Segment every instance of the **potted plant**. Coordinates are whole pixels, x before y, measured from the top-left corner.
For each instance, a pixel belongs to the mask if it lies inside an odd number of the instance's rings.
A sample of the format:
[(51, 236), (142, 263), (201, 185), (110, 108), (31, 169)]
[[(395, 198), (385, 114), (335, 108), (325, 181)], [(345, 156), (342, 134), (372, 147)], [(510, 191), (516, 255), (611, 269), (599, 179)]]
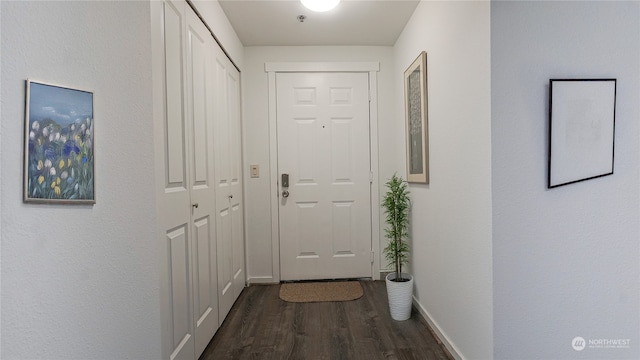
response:
[(408, 264), (410, 248), (407, 242), (408, 236), (410, 199), (406, 181), (395, 174), (386, 182), (387, 191), (384, 196), (382, 205), (386, 215), (386, 221), (385, 235), (389, 242), (384, 251), (388, 264), (394, 271), (388, 274), (385, 279), (386, 283), (389, 305), (392, 318), (399, 321), (406, 320), (410, 317), (411, 311), (413, 288), (413, 276), (402, 272), (402, 266)]

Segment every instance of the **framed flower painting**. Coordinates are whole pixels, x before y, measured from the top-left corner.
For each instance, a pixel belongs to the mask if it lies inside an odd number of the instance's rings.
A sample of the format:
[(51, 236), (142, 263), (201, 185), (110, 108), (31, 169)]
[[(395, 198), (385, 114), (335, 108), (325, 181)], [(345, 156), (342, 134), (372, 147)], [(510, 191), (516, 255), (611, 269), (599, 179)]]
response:
[(94, 124), (94, 97), (92, 92), (28, 80), (26, 85), (25, 135), (24, 158), (24, 201), (41, 203), (95, 204)]

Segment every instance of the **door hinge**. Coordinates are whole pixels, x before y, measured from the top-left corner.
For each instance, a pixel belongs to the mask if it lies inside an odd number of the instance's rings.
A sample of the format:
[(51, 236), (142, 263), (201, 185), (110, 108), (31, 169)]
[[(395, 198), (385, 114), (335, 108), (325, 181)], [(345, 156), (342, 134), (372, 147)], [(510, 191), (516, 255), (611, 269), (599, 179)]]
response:
[(375, 254), (372, 250), (370, 253), (370, 261), (372, 265), (374, 262)]

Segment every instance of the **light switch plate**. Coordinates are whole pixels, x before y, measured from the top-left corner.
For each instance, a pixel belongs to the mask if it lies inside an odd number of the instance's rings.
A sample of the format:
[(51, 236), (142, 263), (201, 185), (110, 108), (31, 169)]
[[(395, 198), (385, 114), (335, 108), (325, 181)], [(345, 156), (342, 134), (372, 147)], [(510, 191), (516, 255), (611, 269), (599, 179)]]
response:
[(253, 178), (259, 178), (259, 165), (250, 165), (250, 177)]

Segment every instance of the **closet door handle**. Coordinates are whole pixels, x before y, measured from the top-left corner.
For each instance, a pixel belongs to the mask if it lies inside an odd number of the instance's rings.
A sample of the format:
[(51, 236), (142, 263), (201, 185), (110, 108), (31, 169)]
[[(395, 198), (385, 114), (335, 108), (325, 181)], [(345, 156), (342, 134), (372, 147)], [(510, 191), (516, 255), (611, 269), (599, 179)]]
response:
[(194, 208), (198, 208), (199, 204), (197, 203), (193, 203), (195, 204), (192, 204), (193, 209)]
[(229, 199), (233, 199), (233, 195), (229, 195), (228, 197)]

